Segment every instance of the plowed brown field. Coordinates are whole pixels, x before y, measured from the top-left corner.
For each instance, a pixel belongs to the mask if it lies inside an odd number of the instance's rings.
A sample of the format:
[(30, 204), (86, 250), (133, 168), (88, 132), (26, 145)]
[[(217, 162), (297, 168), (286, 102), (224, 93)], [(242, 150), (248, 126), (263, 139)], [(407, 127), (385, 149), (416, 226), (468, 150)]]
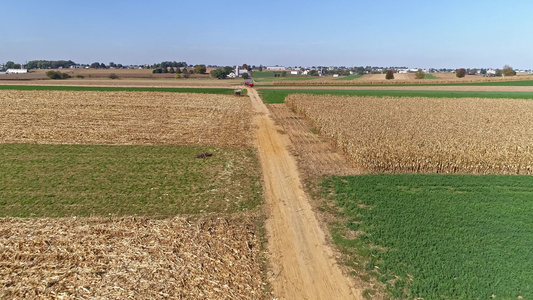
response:
[(299, 170), (305, 179), (335, 175), (352, 175), (361, 173), (361, 171), (355, 168), (345, 155), (341, 154), (331, 142), (320, 136), (317, 132), (313, 132), (313, 127), (308, 120), (294, 112), (285, 104), (270, 104), (268, 107), (275, 122), (283, 129), (283, 133), (287, 134), (290, 140), (290, 147), (291, 153), (297, 161)]

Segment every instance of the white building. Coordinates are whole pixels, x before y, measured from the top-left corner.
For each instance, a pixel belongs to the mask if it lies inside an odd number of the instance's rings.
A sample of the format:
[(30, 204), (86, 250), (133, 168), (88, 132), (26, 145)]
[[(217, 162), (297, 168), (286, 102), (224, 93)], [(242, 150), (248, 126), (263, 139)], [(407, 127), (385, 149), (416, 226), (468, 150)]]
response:
[(492, 76), (490, 75), (494, 76), (496, 74), (496, 70), (494, 70), (491, 68), (487, 70), (486, 75), (487, 76)]
[(285, 71), (286, 69), (287, 68), (280, 66), (282, 67), (278, 66), (268, 66), (265, 68), (269, 71)]
[(235, 77), (242, 77), (242, 74), (246, 73), (247, 74), (248, 74), (248, 70), (244, 69), (241, 69), (237, 66), (236, 68)]
[(292, 75), (299, 75), (300, 73), (300, 71), (298, 70), (294, 70), (289, 73)]
[(6, 74), (23, 74), (28, 73), (28, 70), (26, 69), (7, 69), (6, 72)]

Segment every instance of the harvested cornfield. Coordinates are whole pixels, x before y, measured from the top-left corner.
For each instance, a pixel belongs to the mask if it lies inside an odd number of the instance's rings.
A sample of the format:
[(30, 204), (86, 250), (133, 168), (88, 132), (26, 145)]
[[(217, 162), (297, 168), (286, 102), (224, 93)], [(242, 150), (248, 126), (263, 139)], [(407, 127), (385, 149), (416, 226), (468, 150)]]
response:
[(308, 86), (317, 85), (390, 85), (413, 84), (444, 84), (467, 83), (494, 82), (522, 81), (529, 80), (533, 80), (533, 76), (507, 77), (492, 77), (470, 76), (466, 78), (448, 77), (439, 77), (442, 75), (438, 75), (438, 79), (414, 79), (414, 74), (402, 74), (394, 73), (395, 79), (391, 80), (385, 80), (385, 74), (372, 74), (363, 76), (363, 77), (352, 80), (316, 80), (292, 81), (288, 80), (278, 81), (273, 81), (273, 85), (292, 85), (299, 86), (310, 85)]
[(533, 101), (513, 99), (448, 98), (413, 98), (325, 96), (301, 94), (293, 94), (286, 97), (286, 103), (311, 120), (318, 131), (350, 156), (355, 165), (371, 172), (402, 173), (406, 172), (421, 173), (515, 174), (533, 174)]
[[(413, 73), (394, 73), (394, 78), (388, 81), (403, 81), (416, 80), (415, 74)], [(359, 78), (359, 81), (372, 81), (387, 80), (386, 78), (386, 74), (369, 74)]]
[(71, 91), (23, 91), (5, 90), (0, 92), (0, 143), (84, 144), (150, 144), (154, 145), (167, 144), (235, 146), (251, 146), (251, 102), (236, 97), (223, 95), (151, 92), (93, 92)]
[(229, 217), (207, 217), (191, 220), (179, 217), (161, 220), (130, 217), (117, 219), (111, 218), (84, 218), (28, 219), (0, 218), (0, 299), (52, 298), (63, 299), (152, 299), (158, 298), (187, 299), (262, 299), (264, 288), (262, 277), (261, 248), (253, 215)]

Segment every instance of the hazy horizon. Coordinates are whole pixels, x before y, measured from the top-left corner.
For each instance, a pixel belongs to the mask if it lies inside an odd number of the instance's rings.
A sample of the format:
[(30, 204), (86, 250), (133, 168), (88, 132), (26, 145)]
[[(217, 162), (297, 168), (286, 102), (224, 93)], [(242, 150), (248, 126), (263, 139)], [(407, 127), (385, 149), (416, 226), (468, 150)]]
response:
[(251, 65), (318, 66), (404, 66), (412, 68), (501, 68), (506, 64), (518, 69), (532, 69), (530, 50), (533, 46), (528, 34), (533, 22), (529, 15), (533, 8), (533, 1), (462, 1), (454, 0), (443, 2), (411, 1), (338, 1), (331, 3), (312, 1), (275, 1), (255, 3), (244, 1), (175, 1), (165, 0), (154, 2), (116, 0), (111, 2), (99, 0), (79, 3), (63, 0), (45, 2), (32, 0), (3, 3), (4, 13), (0, 21), (2, 44), (0, 48), (0, 63), (11, 61), (22, 63), (32, 60), (70, 60), (82, 64), (115, 62), (126, 65), (158, 63), (164, 61), (184, 61), (190, 64), (223, 65), (238, 65), (244, 63)]

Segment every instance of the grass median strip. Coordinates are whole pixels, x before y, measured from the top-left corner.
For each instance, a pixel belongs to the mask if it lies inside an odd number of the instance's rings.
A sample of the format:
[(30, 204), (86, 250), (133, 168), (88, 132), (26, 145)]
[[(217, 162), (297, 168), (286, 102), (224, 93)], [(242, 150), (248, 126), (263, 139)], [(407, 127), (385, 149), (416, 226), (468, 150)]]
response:
[[(137, 215), (163, 217), (185, 214), (209, 212), (231, 213), (239, 211), (253, 209), (261, 203), (261, 183), (255, 154), (252, 149), (191, 146), (140, 146), (1, 144), (0, 172), (0, 217), (40, 217), (130, 215)], [(211, 157), (197, 158), (200, 153), (211, 153)]]

